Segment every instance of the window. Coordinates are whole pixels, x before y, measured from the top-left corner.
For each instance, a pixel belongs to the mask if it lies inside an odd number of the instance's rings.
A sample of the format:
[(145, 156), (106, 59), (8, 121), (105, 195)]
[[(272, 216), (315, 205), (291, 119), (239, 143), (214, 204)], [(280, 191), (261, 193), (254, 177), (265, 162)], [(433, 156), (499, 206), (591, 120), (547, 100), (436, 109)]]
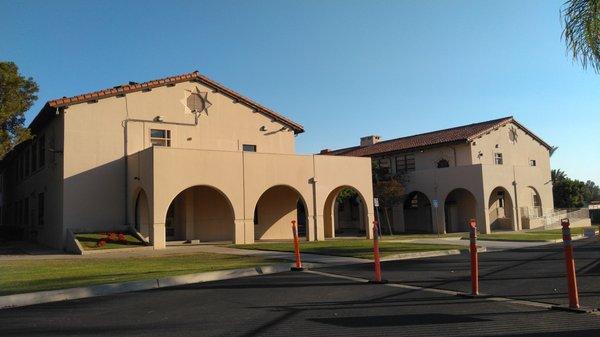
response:
[(256, 145), (248, 144), (243, 144), (243, 151), (246, 152), (256, 152), (257, 148), (257, 146)]
[(502, 153), (494, 153), (494, 163), (497, 165), (503, 165), (503, 158)]
[(38, 226), (44, 226), (44, 220), (45, 210), (44, 205), (45, 207), (44, 193), (39, 193), (38, 196), (38, 211), (37, 216), (38, 214), (38, 221), (37, 219)]
[(505, 192), (501, 191), (497, 193), (498, 202), (499, 208), (503, 208), (505, 203), (504, 197), (504, 193)]
[(38, 159), (39, 163), (38, 163), (40, 168), (44, 166), (45, 164), (45, 136), (43, 135), (39, 137), (37, 149), (38, 153)]
[(529, 166), (536, 166), (536, 160), (529, 160)]
[(35, 140), (33, 140), (31, 150), (31, 171), (33, 172), (37, 170), (37, 141)]
[(24, 178), (28, 177), (30, 173), (30, 154), (31, 150), (30, 147), (27, 147), (24, 152)]
[(396, 173), (403, 173), (413, 171), (415, 170), (415, 159), (414, 154), (403, 154), (405, 155), (400, 155), (396, 157)]
[(150, 141), (153, 146), (161, 146), (170, 147), (171, 145), (171, 135), (170, 130), (151, 129), (150, 137)]
[(437, 168), (444, 168), (449, 167), (449, 163), (448, 160), (444, 159), (442, 159), (437, 162)]
[(30, 224), (29, 219), (29, 198), (25, 198), (23, 204), (23, 210), (22, 208), (23, 214), (22, 213), (23, 224), (24, 226), (29, 227)]
[(387, 174), (390, 173), (391, 169), (391, 162), (389, 158), (382, 158), (377, 160), (377, 164), (381, 173), (383, 174)]

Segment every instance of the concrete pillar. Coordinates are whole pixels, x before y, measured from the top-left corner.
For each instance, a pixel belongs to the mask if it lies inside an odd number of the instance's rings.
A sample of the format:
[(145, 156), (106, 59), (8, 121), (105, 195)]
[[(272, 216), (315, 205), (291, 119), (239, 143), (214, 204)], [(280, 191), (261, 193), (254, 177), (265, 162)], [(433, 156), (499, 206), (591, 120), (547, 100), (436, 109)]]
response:
[(166, 239), (165, 224), (163, 223), (154, 223), (152, 228), (151, 235), (150, 239), (154, 249), (156, 250), (161, 249), (165, 249), (166, 247)]
[[(307, 216), (306, 235), (308, 241), (315, 241), (316, 239), (316, 234), (315, 225), (317, 222), (316, 216)], [(321, 218), (322, 220), (322, 215)]]
[(187, 189), (184, 193), (184, 198), (185, 228), (184, 233), (185, 231), (185, 239), (189, 241), (194, 239), (194, 210), (195, 206), (194, 193), (194, 189)]
[(316, 238), (317, 241), (321, 241), (325, 240), (324, 219), (323, 215), (319, 215), (315, 216)]
[(253, 219), (235, 219), (234, 240), (234, 244), (247, 244), (254, 243), (254, 226)]
[[(486, 207), (484, 203), (482, 208), (482, 206), (477, 207), (476, 214), (476, 218), (479, 231), (484, 234), (488, 234), (491, 233), (491, 228), (489, 220), (487, 207)], [(481, 205), (479, 201), (478, 199), (478, 205)]]

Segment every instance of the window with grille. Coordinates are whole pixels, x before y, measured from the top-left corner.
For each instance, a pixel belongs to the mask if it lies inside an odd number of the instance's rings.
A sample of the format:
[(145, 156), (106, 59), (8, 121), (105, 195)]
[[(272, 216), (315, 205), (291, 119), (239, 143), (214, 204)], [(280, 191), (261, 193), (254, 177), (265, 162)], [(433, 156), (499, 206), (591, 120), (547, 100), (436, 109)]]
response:
[(396, 165), (396, 173), (401, 173), (410, 172), (415, 170), (415, 158), (414, 154), (402, 154), (404, 155), (399, 155), (395, 157)]
[(151, 128), (150, 137), (150, 141), (153, 146), (159, 146), (170, 147), (171, 145), (171, 134), (170, 130), (152, 129)]
[(391, 163), (389, 158), (380, 158), (382, 159), (378, 159), (377, 164), (381, 173), (386, 174), (390, 173), (391, 171)]
[(503, 165), (503, 157), (502, 153), (494, 153), (494, 163), (497, 165)]

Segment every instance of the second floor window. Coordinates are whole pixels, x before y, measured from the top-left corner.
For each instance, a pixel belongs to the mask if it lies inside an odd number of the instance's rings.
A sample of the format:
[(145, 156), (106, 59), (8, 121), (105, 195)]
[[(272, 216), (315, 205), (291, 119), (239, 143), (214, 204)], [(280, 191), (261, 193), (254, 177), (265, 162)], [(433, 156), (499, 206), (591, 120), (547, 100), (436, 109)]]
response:
[(150, 141), (153, 146), (161, 146), (170, 147), (171, 145), (171, 134), (170, 130), (152, 129), (151, 128), (150, 137)]
[(503, 165), (503, 158), (502, 153), (494, 153), (494, 163), (497, 165)]
[(250, 144), (243, 144), (243, 151), (246, 152), (256, 152), (257, 150), (257, 149), (256, 145)]
[(437, 168), (445, 168), (449, 167), (449, 163), (448, 160), (444, 159), (442, 159), (437, 162)]
[(529, 166), (536, 166), (536, 160), (529, 160)]
[(391, 171), (390, 166), (391, 166), (389, 158), (380, 158), (382, 159), (378, 159), (377, 164), (381, 173), (383, 174), (387, 174), (391, 173)]
[(414, 154), (404, 154), (402, 155), (398, 155), (396, 158), (396, 173), (401, 173), (410, 172), (415, 170), (415, 158)]

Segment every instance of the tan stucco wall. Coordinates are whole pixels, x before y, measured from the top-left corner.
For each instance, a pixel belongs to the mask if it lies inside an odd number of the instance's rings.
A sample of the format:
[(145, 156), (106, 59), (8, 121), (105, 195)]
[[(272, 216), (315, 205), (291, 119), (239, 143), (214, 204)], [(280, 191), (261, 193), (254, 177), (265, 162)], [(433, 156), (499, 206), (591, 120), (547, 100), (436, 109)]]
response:
[[(17, 154), (14, 160), (10, 162), (3, 173), (2, 204), (4, 224), (15, 225), (16, 201), (29, 198), (29, 224), (24, 225), (27, 232), (34, 231), (38, 232), (36, 238), (26, 233), (27, 238), (55, 248), (62, 248), (65, 241), (65, 234), (62, 228), (62, 182), (63, 160), (61, 150), (63, 146), (62, 134), (64, 121), (61, 115), (57, 117), (45, 127), (33, 135), (38, 141), (43, 134), (45, 141), (45, 165), (33, 172), (27, 177), (20, 181), (17, 178), (17, 157), (23, 153)], [(44, 193), (44, 226), (38, 226), (38, 193)], [(31, 142), (27, 145), (31, 150)]]
[(258, 224), (254, 226), (255, 240), (267, 239), (292, 239), (291, 221), (297, 220), (297, 202), (300, 197), (298, 193), (289, 187), (280, 185), (272, 188), (265, 192), (260, 198), (257, 204)]
[[(407, 175), (406, 195), (416, 191), (424, 193), (430, 201), (438, 200), (439, 206), (437, 210), (433, 207), (431, 209), (434, 226), (440, 230), (445, 228), (444, 202), (451, 191), (457, 188), (465, 188), (476, 198), (476, 218), (480, 230), (485, 233), (491, 231), (491, 223), (496, 220), (494, 211), (490, 212), (490, 198), (494, 189), (500, 187), (507, 191), (506, 196), (507, 206), (505, 215), (509, 220), (502, 220), (514, 229), (520, 229), (521, 216), (520, 211), (522, 207), (532, 207), (532, 189), (539, 195), (544, 215), (553, 209), (552, 187), (550, 179), (549, 150), (514, 123), (509, 123), (476, 138), (473, 142), (435, 147), (412, 152), (415, 156), (415, 170)], [(399, 231), (411, 230), (405, 227), (404, 210), (401, 204), (393, 208), (394, 228)], [(503, 165), (494, 165), (494, 155), (497, 151), (503, 154)], [(448, 159), (450, 167), (437, 169), (437, 162), (441, 159)], [(395, 154), (385, 155), (391, 159), (392, 172), (396, 172), (395, 167)], [(512, 141), (509, 134), (511, 127), (516, 131), (516, 141)], [(529, 160), (536, 160), (536, 166), (529, 166)], [(409, 214), (410, 220), (414, 225), (414, 214)], [(497, 207), (497, 203), (491, 202), (492, 208)], [(381, 157), (374, 157), (374, 161)]]
[[(124, 97), (105, 98), (95, 103), (84, 103), (71, 106), (65, 111), (64, 180), (64, 226), (79, 231), (90, 231), (122, 228), (126, 224), (132, 224), (133, 190), (126, 189), (127, 181), (142, 174), (138, 168), (139, 163), (130, 157), (150, 146), (150, 128), (171, 130), (172, 148), (240, 151), (243, 144), (256, 144), (258, 152), (279, 153), (294, 153), (294, 132), (288, 129), (281, 131), (284, 125), (197, 83), (187, 82), (170, 87), (158, 87), (149, 92), (137, 92), (128, 94)], [(208, 99), (212, 104), (207, 113), (200, 114), (197, 126), (194, 115), (184, 106), (186, 95), (197, 88), (208, 93)], [(164, 123), (151, 121), (157, 116), (163, 116)], [(81, 198), (92, 194), (95, 198)], [(126, 154), (130, 156), (127, 162), (124, 158)], [(264, 126), (266, 131), (259, 130)]]
[[(355, 188), (365, 200), (372, 201), (371, 168), (369, 159), (363, 158), (278, 154), (254, 153), (234, 151), (212, 151), (153, 147), (152, 151), (153, 165), (153, 220), (155, 247), (160, 248), (164, 239), (160, 237), (164, 231), (164, 221), (168, 207), (175, 196), (188, 187), (200, 185), (212, 186), (222, 192), (230, 202), (234, 212), (235, 221), (234, 242), (239, 243), (251, 243), (255, 241), (254, 209), (265, 192), (276, 186), (281, 186), (273, 196), (266, 194), (266, 202), (269, 202), (269, 218), (264, 214), (258, 216), (271, 220), (269, 228), (258, 226), (260, 239), (286, 239), (290, 237), (290, 223), (296, 216), (296, 201), (300, 196), (306, 204), (307, 224), (307, 238), (312, 241), (325, 239), (323, 212), (327, 198), (341, 186), (349, 186)], [(369, 224), (373, 218), (372, 202), (368, 202), (366, 205)], [(342, 170), (346, 167), (352, 167), (352, 170)], [(279, 213), (278, 220), (272, 217)], [(275, 207), (279, 207), (279, 211), (275, 212)]]

